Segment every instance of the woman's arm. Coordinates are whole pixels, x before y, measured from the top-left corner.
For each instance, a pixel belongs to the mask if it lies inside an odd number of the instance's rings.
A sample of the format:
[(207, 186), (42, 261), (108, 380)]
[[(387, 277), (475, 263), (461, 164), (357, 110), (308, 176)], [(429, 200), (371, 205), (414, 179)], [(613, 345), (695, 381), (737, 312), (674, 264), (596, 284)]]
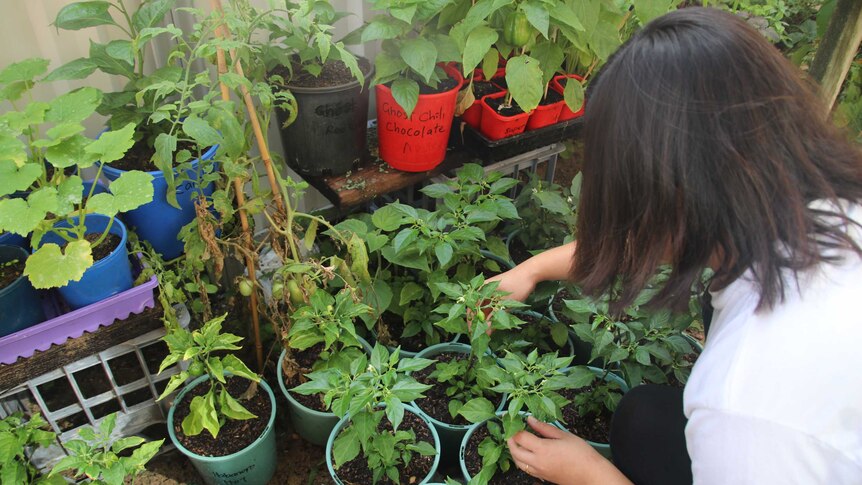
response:
[(550, 249), (531, 258), (508, 271), (492, 277), (488, 281), (500, 281), (499, 289), (509, 293), (512, 299), (523, 301), (532, 293), (536, 285), (542, 281), (561, 280), (567, 279), (571, 272), (576, 243), (574, 242)]

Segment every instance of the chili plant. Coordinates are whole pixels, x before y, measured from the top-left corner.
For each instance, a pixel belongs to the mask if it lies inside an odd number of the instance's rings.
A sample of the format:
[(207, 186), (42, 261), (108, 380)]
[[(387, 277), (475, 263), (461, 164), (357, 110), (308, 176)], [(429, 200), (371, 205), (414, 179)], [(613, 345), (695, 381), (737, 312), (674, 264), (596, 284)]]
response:
[(54, 432), (46, 430), (47, 423), (38, 412), (25, 421), (23, 413), (15, 412), (0, 421), (0, 483), (12, 485), (58, 485), (66, 483), (60, 476), (42, 476), (39, 471), (30, 461), (30, 455), (35, 447), (49, 447), (57, 439)]

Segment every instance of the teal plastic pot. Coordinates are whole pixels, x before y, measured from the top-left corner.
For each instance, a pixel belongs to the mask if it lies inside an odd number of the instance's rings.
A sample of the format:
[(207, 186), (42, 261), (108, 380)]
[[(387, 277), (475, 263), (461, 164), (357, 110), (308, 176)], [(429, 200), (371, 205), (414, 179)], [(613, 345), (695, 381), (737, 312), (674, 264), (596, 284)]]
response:
[[(261, 380), (259, 384), (259, 390), (264, 390), (269, 398), (271, 406), (271, 414), (261, 436), (244, 449), (229, 455), (217, 457), (202, 456), (188, 450), (178, 441), (174, 431), (174, 414), (175, 406), (171, 406), (167, 420), (168, 431), (172, 442), (179, 451), (188, 457), (204, 481), (210, 485), (223, 485), (246, 484), (250, 485), (265, 484), (273, 477), (276, 467), (276, 446), (274, 428), (274, 424), (276, 413), (276, 404), (274, 394), (265, 381)], [(184, 387), (173, 403), (179, 403), (188, 392), (196, 386), (206, 381), (209, 377), (205, 375), (199, 377)]]
[[(422, 352), (428, 349), (437, 345), (441, 345), (458, 343), (462, 334), (455, 334), (450, 341), (437, 344), (430, 346), (420, 351), (415, 351), (407, 350), (402, 347), (399, 352), (399, 358), (413, 358), (418, 356)], [(387, 345), (386, 347), (390, 354), (397, 348)], [(372, 335), (376, 341), (376, 332), (372, 332)]]
[[(437, 432), (427, 416), (412, 405), (405, 405), (405, 412), (409, 412), (417, 416), (424, 421), (429, 428), (433, 438), (436, 454), (431, 469), (423, 479), (417, 483), (420, 485), (427, 485), (435, 474), (439, 465), (441, 453), (441, 442)], [(325, 449), (327, 468), (332, 479), (336, 485), (344, 485), (337, 475), (333, 465), (332, 450), (333, 444), (335, 439), (343, 428), (348, 424), (350, 418), (349, 414), (338, 421), (336, 425), (332, 430), (327, 440)]]
[[(591, 446), (604, 457), (611, 460), (611, 449), (610, 444), (585, 440)], [(629, 392), (629, 388), (625, 381), (619, 376), (610, 371), (605, 377), (605, 382), (614, 382), (618, 384), (623, 393)], [(600, 376), (605, 374), (605, 370), (596, 367), (588, 366), (588, 367), (595, 375)], [(552, 424), (564, 430), (567, 430), (566, 426), (562, 423), (556, 422)]]
[[(322, 412), (306, 407), (294, 398), (285, 385), (282, 365), (286, 353), (283, 349), (278, 361), (277, 368), (278, 385), (288, 402), (288, 411), (295, 431), (306, 441), (319, 446), (325, 446), (333, 427), (334, 428), (340, 419), (332, 412)], [(371, 354), (371, 347), (365, 339), (359, 338), (360, 343), (367, 354)]]
[[(460, 443), (458, 448), (459, 452), (459, 461), (460, 469), (463, 475), (465, 482), (468, 483), (473, 479), (467, 468), (465, 459), (468, 443), (471, 437), (477, 430), (486, 425), (487, 422), (492, 420), (490, 419), (469, 426)], [(491, 418), (495, 420), (502, 416), (506, 412), (498, 409), (496, 414), (498, 418)], [(518, 414), (525, 419), (531, 414), (526, 412), (522, 411)]]
[[(127, 250), (127, 230), (123, 223), (114, 217), (108, 232), (121, 238), (119, 245), (107, 256), (96, 262), (84, 272), (83, 276), (77, 281), (73, 281), (58, 289), (61, 296), (74, 310), (95, 303), (132, 288), (133, 284), (132, 269)], [(102, 233), (108, 226), (111, 218), (100, 214), (90, 214), (85, 216), (85, 234)], [(57, 234), (52, 232), (45, 235), (39, 245), (50, 243), (61, 245), (66, 242)], [(67, 220), (56, 224), (55, 227), (71, 227)], [(78, 217), (71, 218), (73, 224), (77, 223)]]
[[(24, 329), (41, 322), (46, 319), (41, 301), (37, 292), (32, 286), (27, 276), (21, 275), (11, 284), (0, 290), (0, 315), (0, 338)], [(19, 246), (0, 245), (0, 265), (15, 260), (25, 262), (29, 254), (25, 249)]]
[[(444, 463), (455, 463), (458, 457), (458, 450), (463, 436), (472, 425), (468, 424), (464, 425), (451, 424), (440, 421), (428, 415), (422, 412), (434, 426), (437, 434), (440, 438), (442, 450), (442, 459)], [(433, 359), (437, 355), (448, 352), (470, 354), (471, 350), (471, 346), (461, 343), (441, 343), (427, 348), (417, 354), (417, 358)], [(504, 395), (497, 409), (502, 410), (506, 400)], [(410, 404), (421, 411), (422, 409), (420, 403), (415, 401)]]
[[(201, 167), (200, 160), (211, 160), (215, 155), (219, 145), (206, 149), (201, 158), (192, 161), (192, 168), (186, 171), (187, 179), (176, 188), (176, 195), (180, 210), (167, 203), (167, 184), (162, 171), (147, 171), (153, 178), (154, 195), (152, 201), (122, 215), (124, 219), (139, 237), (149, 242), (158, 253), (166, 260), (174, 259), (182, 254), (184, 250), (183, 242), (177, 239), (181, 229), (196, 217), (194, 202), (199, 192), (207, 197), (211, 196), (215, 188), (213, 182), (201, 188), (199, 182), (202, 170), (216, 170), (215, 164), (209, 164), (205, 167)], [(101, 168), (106, 178), (112, 181), (120, 177), (125, 171), (106, 165)]]

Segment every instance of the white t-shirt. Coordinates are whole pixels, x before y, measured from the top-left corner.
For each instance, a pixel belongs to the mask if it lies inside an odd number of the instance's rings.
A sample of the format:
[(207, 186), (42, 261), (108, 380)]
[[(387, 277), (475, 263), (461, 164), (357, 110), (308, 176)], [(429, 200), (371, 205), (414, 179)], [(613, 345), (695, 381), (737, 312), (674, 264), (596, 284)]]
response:
[[(838, 265), (825, 264), (800, 278), (800, 291), (788, 291), (784, 301), (771, 310), (757, 312), (758, 295), (754, 285), (744, 276), (727, 287), (712, 294), (715, 312), (704, 350), (695, 365), (684, 392), (684, 411), (689, 420), (685, 431), (695, 484), (831, 484), (862, 484), (862, 261), (854, 254)], [(862, 209), (855, 205), (849, 215), (862, 222)]]

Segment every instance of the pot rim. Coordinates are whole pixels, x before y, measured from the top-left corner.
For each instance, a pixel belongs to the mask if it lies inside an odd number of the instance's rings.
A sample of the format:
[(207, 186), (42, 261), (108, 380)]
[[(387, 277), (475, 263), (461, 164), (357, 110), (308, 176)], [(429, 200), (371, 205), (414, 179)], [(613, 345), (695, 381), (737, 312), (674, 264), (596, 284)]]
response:
[[(12, 283), (0, 290), (0, 299), (18, 288), (30, 280), (23, 273), (15, 279)], [(13, 250), (17, 250), (23, 256), (23, 260), (25, 263), (30, 254), (23, 248), (19, 246), (2, 244), (0, 248), (9, 248)], [(2, 261), (5, 263), (10, 261)]]
[[(287, 82), (282, 86), (292, 92), (307, 94), (323, 94), (348, 90), (359, 86), (359, 80), (355, 78), (346, 83), (333, 86), (319, 87), (308, 87), (291, 85)], [(363, 73), (365, 78), (362, 88), (365, 89), (370, 85), (370, 81), (373, 77), (376, 71), (376, 66), (371, 60), (364, 56), (355, 55), (359, 59), (364, 59), (368, 62), (370, 67), (368, 73)], [(266, 76), (268, 76), (273, 71), (269, 71)], [(278, 67), (284, 67), (281, 63)]]

